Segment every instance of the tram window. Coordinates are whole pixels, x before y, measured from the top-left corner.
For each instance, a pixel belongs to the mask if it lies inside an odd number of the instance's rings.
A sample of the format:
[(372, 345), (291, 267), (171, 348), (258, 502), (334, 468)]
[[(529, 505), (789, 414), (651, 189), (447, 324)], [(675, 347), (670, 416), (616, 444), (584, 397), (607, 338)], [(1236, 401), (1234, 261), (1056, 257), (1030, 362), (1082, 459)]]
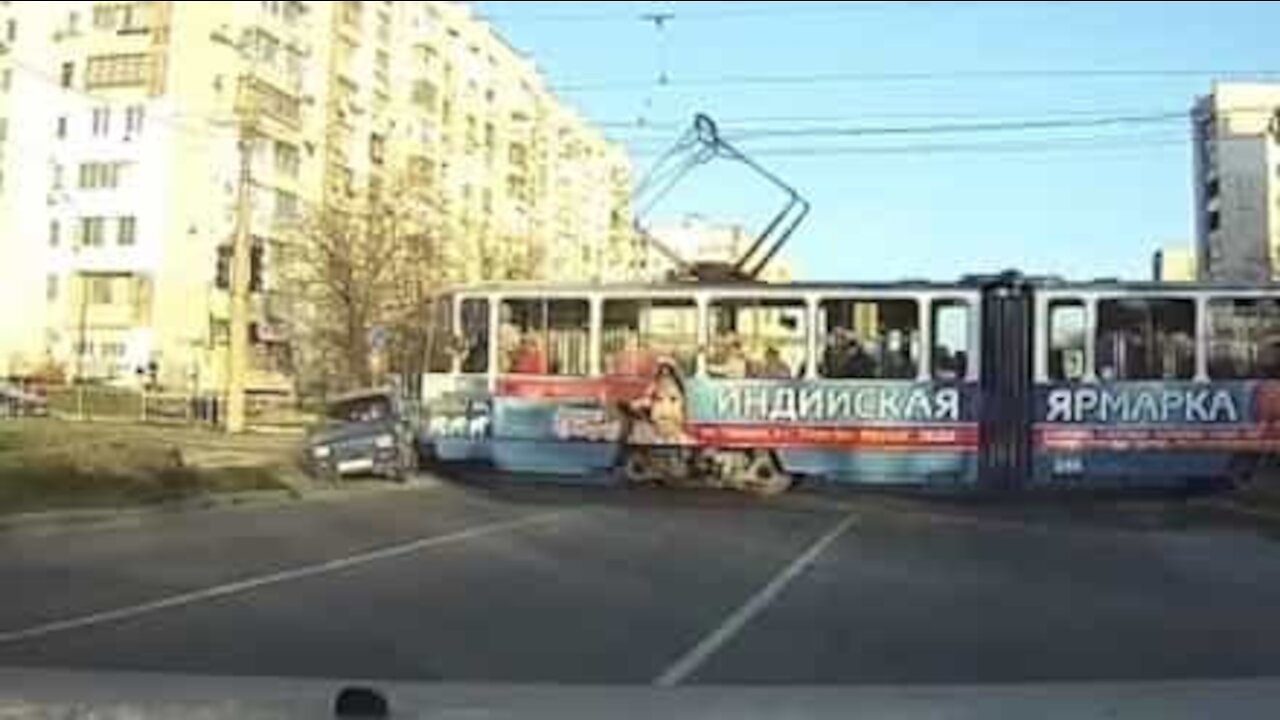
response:
[(1213, 299), (1208, 302), (1209, 343), (1208, 374), (1214, 379), (1280, 378), (1280, 303), (1272, 299)]
[(1193, 378), (1195, 369), (1195, 349), (1194, 345), (1195, 305), (1189, 300), (1125, 298), (1101, 301), (1098, 306), (1097, 344), (1095, 363), (1101, 380), (1164, 380)]
[(942, 301), (933, 303), (931, 320), (932, 340), (932, 375), (934, 379), (948, 381), (965, 379), (968, 367), (970, 309), (967, 302), (959, 301)]
[(427, 368), (429, 373), (444, 373), (451, 372), (455, 348), (455, 342), (452, 319), (452, 297), (435, 297), (429, 300), (425, 319), (426, 325), (425, 339), (427, 347)]
[(919, 314), (917, 301), (902, 299), (841, 299), (823, 301), (819, 307), (819, 327), (822, 331), (822, 346), (818, 369), (820, 376), (831, 378), (915, 379), (919, 365)]
[(460, 342), (463, 358), (460, 372), (472, 374), (487, 374), (489, 370), (489, 351), (490, 333), (489, 300), (481, 298), (462, 299), (460, 310), (461, 314), (461, 328)]
[(603, 303), (602, 336), (602, 359), (606, 373), (617, 375), (650, 375), (656, 371), (656, 363), (661, 360), (674, 362), (683, 373), (692, 374), (696, 368), (698, 337), (698, 312), (693, 300), (680, 298), (660, 299), (609, 299)]
[(500, 338), (504, 372), (519, 374), (545, 374), (567, 376), (587, 375), (589, 371), (589, 306), (586, 300), (562, 299), (504, 300), (502, 307), (502, 324)]
[(1086, 340), (1087, 331), (1084, 303), (1076, 300), (1062, 300), (1049, 302), (1048, 317), (1049, 345), (1048, 352), (1048, 369), (1049, 379), (1057, 381), (1080, 381), (1085, 375)]
[(714, 302), (711, 307), (711, 347), (708, 358), (708, 372), (712, 377), (733, 378), (791, 378), (803, 375), (807, 353), (806, 307), (802, 300), (780, 299), (726, 299)]

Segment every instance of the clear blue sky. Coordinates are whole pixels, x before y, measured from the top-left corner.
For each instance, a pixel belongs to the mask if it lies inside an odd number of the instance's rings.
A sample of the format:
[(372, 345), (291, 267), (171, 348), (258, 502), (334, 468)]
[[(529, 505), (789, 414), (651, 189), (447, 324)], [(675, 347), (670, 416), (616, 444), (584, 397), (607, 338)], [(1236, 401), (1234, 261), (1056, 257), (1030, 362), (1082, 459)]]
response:
[[(1280, 79), (1280, 3), (984, 3), (482, 2), (476, 4), (517, 48), (531, 54), (564, 98), (633, 149), (638, 173), (697, 110), (714, 115), (726, 135), (807, 128), (823, 130), (810, 136), (744, 139), (740, 145), (811, 198), (815, 209), (783, 255), (804, 279), (953, 278), (961, 274), (1013, 267), (1074, 277), (1146, 277), (1151, 252), (1160, 244), (1191, 242), (1192, 228), (1188, 120), (1149, 116), (1185, 112), (1214, 79)], [(747, 173), (709, 167), (656, 210), (660, 216), (698, 209), (717, 219), (761, 224), (765, 197)], [(1131, 117), (1148, 118), (1082, 127), (838, 136), (829, 130)], [(662, 40), (641, 14), (673, 11)], [(782, 77), (776, 82), (735, 83), (725, 79)], [(663, 66), (672, 81), (661, 88), (654, 82)], [(643, 117), (650, 127), (627, 126)]]

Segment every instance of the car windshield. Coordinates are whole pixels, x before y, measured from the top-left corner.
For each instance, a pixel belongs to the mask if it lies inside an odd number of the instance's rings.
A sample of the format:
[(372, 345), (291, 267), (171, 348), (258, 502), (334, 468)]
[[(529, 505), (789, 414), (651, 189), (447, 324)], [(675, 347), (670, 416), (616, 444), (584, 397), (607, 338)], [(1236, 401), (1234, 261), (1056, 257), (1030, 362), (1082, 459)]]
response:
[(1224, 699), (1278, 698), (1254, 716), (1280, 714), (1280, 3), (799, 0), (468, 1), (282, 0), (0, 2), (0, 718), (34, 671), (52, 688), (66, 672), (161, 691), (190, 677), (422, 680), (450, 688), (591, 685), (620, 712), (664, 714), (618, 687), (700, 702), (670, 687), (752, 688), (760, 713), (800, 716), (768, 700), (783, 685), (805, 701), (858, 712), (812, 686), (1012, 694), (1031, 703), (1066, 684), (1110, 710), (1110, 698)]
[(386, 419), (390, 416), (390, 401), (384, 396), (372, 396), (351, 399), (333, 403), (327, 407), (325, 413), (327, 418), (337, 421), (353, 423), (374, 422)]

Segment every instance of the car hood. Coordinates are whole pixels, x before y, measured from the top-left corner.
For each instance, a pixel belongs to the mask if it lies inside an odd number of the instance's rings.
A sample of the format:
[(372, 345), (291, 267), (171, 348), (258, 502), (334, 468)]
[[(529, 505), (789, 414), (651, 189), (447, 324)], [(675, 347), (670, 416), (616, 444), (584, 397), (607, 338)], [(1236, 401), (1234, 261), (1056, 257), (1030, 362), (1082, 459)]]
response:
[(394, 428), (393, 422), (385, 421), (370, 423), (350, 423), (334, 422), (313, 428), (308, 434), (307, 441), (309, 445), (332, 445), (363, 441), (370, 441), (376, 436), (392, 432)]
[[(448, 718), (481, 717), (491, 720), (571, 720), (606, 717), (627, 720), (657, 717), (709, 719), (795, 717), (844, 719), (849, 717), (924, 720), (941, 717), (974, 720), (996, 717), (1150, 720), (1213, 717), (1220, 720), (1274, 716), (1280, 705), (1280, 678), (1263, 677), (1250, 679), (1089, 682), (1054, 682), (968, 685), (734, 686), (700, 685), (672, 688), (601, 685), (471, 684), (400, 681), (359, 683), (383, 693), (394, 710), (392, 717)], [(199, 716), (209, 718), (330, 718), (334, 697), (348, 682), (315, 678), (229, 677), (130, 672), (96, 672), (46, 669), (0, 668), (0, 714), (17, 710), (21, 717), (63, 717), (90, 710), (95, 717), (143, 719)]]

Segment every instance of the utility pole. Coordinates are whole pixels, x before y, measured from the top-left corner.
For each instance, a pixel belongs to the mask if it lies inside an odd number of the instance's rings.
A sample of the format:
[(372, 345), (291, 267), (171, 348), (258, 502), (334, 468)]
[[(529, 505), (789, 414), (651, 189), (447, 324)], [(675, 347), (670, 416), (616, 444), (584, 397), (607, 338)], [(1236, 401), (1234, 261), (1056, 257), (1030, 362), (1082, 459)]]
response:
[[(229, 433), (244, 432), (246, 403), (245, 392), (249, 350), (252, 198), (252, 160), (254, 132), (252, 106), (241, 107), (243, 115), (240, 125), (237, 145), (239, 153), (239, 173), (235, 227), (230, 272), (229, 344), (227, 378), (227, 402), (225, 416), (225, 430)], [(244, 104), (256, 103), (256, 97), (251, 98), (252, 89), (246, 76), (241, 82), (241, 92), (245, 94)]]
[(256, 49), (244, 47), (219, 30), (210, 35), (210, 41), (236, 51), (242, 61), (247, 53), (251, 53), (248, 66), (239, 76), (233, 102), (238, 120), (239, 177), (230, 273), (229, 329), (226, 382), (227, 400), (224, 415), (224, 427), (227, 433), (241, 433), (245, 430), (246, 392), (246, 376), (248, 371), (252, 253), (252, 157), (258, 117), (258, 94), (254, 83), (258, 59)]

